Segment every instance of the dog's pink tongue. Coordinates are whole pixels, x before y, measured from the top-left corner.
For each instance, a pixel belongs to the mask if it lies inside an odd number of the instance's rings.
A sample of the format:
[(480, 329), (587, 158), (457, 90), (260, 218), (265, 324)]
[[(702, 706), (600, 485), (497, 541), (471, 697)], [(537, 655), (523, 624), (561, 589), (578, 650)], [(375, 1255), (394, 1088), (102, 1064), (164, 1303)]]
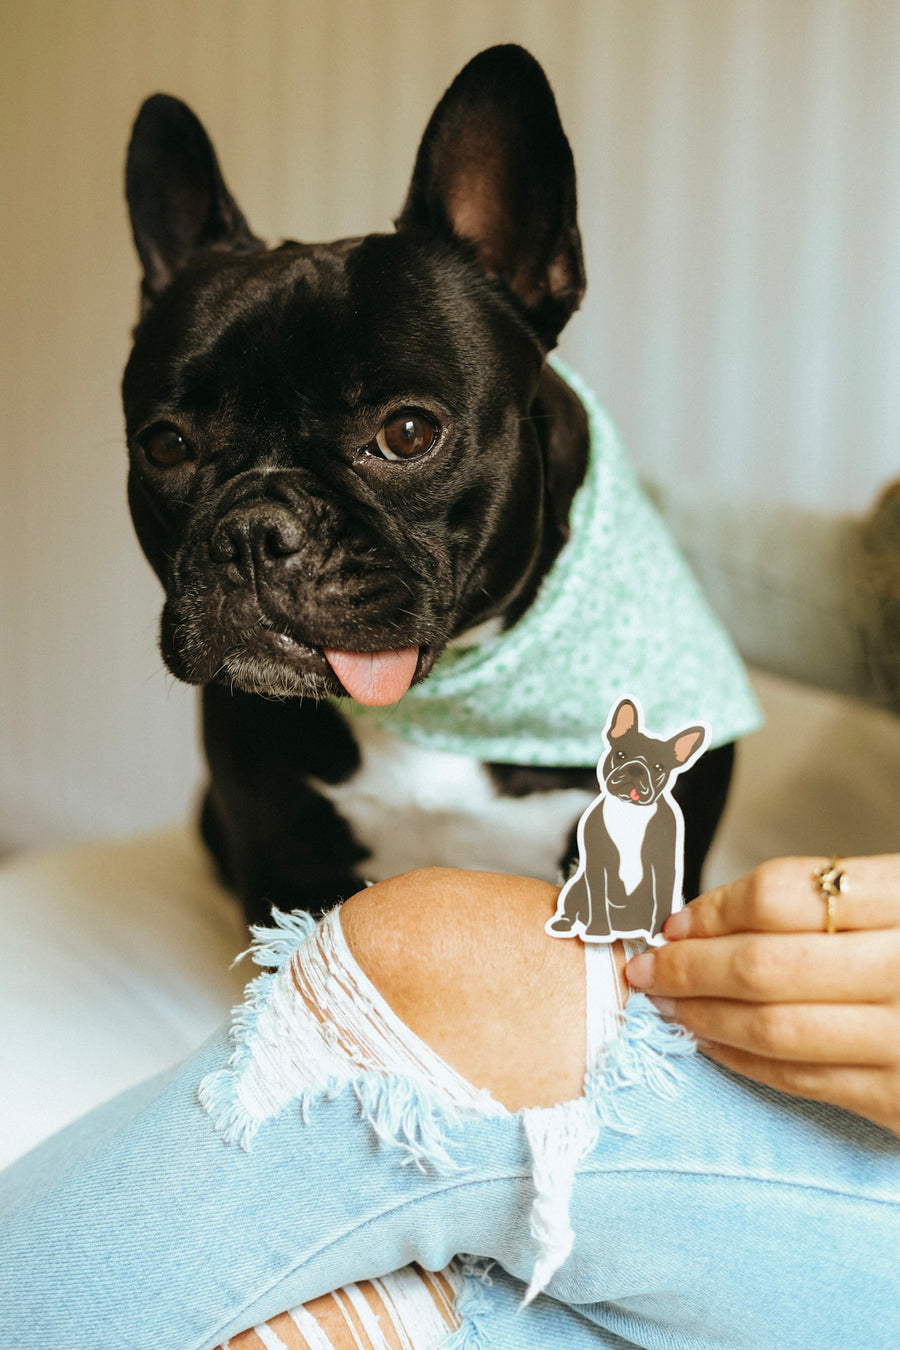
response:
[(406, 693), (415, 674), (419, 652), (418, 648), (413, 648), (377, 653), (363, 653), (325, 649), (324, 654), (334, 672), (349, 695), (361, 704), (373, 707), (394, 704)]

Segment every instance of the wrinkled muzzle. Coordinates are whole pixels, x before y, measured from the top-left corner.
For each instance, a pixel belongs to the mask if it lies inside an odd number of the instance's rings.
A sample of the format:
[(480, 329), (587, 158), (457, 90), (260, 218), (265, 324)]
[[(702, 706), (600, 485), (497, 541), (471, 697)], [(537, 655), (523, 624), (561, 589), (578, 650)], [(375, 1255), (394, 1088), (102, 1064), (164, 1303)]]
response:
[(624, 801), (630, 801), (636, 804), (648, 804), (654, 799), (654, 787), (647, 766), (641, 761), (635, 760), (616, 767), (607, 778), (607, 787), (615, 796)]
[(190, 683), (227, 682), (250, 692), (318, 697), (348, 693), (366, 702), (372, 689), (384, 701), (395, 701), (423, 671), (422, 654), (442, 627), (428, 600), (434, 590), (411, 546), (404, 555), (360, 512), (322, 493), (313, 493), (294, 475), (253, 473), (232, 480), (216, 502), (193, 518), (172, 568), (162, 626), (162, 653), (172, 673)]

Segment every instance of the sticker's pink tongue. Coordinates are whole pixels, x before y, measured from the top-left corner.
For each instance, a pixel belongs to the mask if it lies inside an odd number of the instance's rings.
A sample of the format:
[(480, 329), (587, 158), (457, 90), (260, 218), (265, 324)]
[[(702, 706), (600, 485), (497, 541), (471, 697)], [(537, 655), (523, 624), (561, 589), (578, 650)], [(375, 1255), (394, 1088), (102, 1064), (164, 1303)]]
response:
[(420, 649), (413, 648), (377, 653), (366, 653), (330, 650), (326, 649), (324, 655), (347, 693), (359, 703), (371, 707), (395, 704), (406, 693), (415, 674)]

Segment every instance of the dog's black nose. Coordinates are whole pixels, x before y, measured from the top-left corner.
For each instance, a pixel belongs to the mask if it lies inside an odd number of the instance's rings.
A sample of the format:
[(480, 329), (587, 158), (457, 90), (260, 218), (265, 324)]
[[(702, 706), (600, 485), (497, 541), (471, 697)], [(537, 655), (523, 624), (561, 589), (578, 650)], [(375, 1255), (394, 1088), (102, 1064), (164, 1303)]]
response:
[(235, 564), (242, 573), (248, 576), (260, 568), (298, 552), (303, 543), (304, 533), (297, 518), (286, 506), (270, 501), (263, 501), (240, 506), (230, 512), (218, 522), (210, 537), (210, 556), (214, 562)]

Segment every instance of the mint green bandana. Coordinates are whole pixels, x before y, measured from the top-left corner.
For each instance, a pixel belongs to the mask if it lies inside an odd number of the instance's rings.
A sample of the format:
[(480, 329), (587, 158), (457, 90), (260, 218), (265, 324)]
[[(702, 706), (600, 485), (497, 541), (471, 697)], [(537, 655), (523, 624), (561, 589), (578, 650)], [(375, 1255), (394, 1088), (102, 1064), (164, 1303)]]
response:
[(710, 746), (725, 744), (761, 726), (762, 717), (736, 649), (712, 612), (663, 524), (644, 495), (611, 422), (588, 386), (560, 360), (553, 358), (554, 367), (581, 399), (590, 419), (591, 449), (588, 471), (571, 509), (571, 536), (546, 577), (531, 608), (510, 630), (469, 649), (448, 648), (423, 684), (411, 688), (397, 705), (372, 709), (343, 699), (339, 709), (429, 749), (475, 757), (483, 761), (539, 766), (595, 766), (604, 748), (602, 733), (609, 710), (622, 696), (637, 697), (653, 734), (668, 734), (701, 720), (711, 727)]

